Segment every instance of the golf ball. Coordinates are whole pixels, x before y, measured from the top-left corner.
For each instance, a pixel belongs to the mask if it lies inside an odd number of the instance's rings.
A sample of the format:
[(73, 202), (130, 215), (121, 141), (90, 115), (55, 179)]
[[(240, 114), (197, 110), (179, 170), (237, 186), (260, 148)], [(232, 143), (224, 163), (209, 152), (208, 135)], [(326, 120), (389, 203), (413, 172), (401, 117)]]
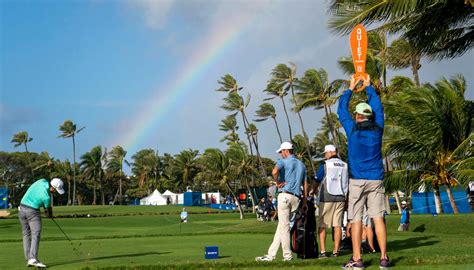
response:
[(87, 217), (90, 217), (90, 214), (87, 214)]

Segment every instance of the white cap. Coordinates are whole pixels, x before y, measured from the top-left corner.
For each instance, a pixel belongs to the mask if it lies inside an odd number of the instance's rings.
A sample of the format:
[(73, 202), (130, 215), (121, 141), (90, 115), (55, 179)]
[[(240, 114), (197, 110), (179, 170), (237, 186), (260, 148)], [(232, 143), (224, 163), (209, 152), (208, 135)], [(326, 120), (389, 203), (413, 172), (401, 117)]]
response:
[(336, 152), (336, 147), (333, 145), (326, 145), (324, 149), (324, 153), (329, 152)]
[(401, 203), (402, 205), (406, 205), (408, 203), (406, 201), (402, 201)]
[(57, 178), (53, 178), (50, 183), (52, 187), (54, 187), (59, 194), (64, 194), (65, 192), (63, 188), (63, 183), (61, 179)]
[(276, 153), (280, 153), (282, 150), (286, 150), (293, 149), (293, 145), (289, 142), (283, 142), (278, 150), (276, 150)]

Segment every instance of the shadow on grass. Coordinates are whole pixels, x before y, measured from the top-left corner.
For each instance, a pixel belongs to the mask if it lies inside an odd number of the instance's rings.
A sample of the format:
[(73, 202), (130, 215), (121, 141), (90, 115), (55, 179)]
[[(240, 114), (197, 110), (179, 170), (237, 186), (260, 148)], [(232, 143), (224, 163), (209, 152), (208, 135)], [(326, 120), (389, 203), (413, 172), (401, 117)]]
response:
[(48, 264), (49, 267), (56, 266), (58, 266), (70, 264), (84, 262), (89, 262), (103, 260), (118, 258), (129, 257), (138, 257), (142, 256), (155, 255), (169, 254), (172, 252), (147, 252), (143, 253), (123, 254), (107, 256), (96, 257), (92, 257), (81, 259), (65, 261)]
[[(367, 267), (372, 266), (370, 265), (379, 266), (380, 261), (379, 258), (373, 258), (369, 259), (364, 259), (364, 266)], [(390, 258), (389, 256), (390, 261), (390, 265), (391, 267), (396, 266), (399, 261), (405, 258), (406, 257), (402, 257)]]
[(426, 224), (423, 224), (419, 226), (414, 229), (413, 232), (424, 232), (426, 230), (425, 225)]
[(218, 259), (230, 258), (232, 256), (219, 256)]
[(396, 240), (388, 242), (387, 246), (390, 250), (397, 251), (405, 249), (416, 248), (423, 246), (430, 246), (438, 243), (441, 241), (435, 240), (427, 241), (433, 236), (424, 236), (422, 237), (417, 237), (400, 240)]

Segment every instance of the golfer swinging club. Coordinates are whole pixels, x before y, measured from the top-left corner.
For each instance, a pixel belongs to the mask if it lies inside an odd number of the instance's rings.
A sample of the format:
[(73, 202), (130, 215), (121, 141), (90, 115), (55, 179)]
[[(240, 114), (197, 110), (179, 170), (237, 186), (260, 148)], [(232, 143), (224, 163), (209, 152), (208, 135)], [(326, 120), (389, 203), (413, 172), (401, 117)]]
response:
[(24, 255), (27, 262), (27, 266), (34, 266), (40, 268), (44, 268), (47, 266), (38, 260), (38, 253), (40, 237), (42, 225), (40, 210), (43, 206), (47, 212), (47, 217), (52, 218), (53, 216), (51, 202), (51, 195), (56, 191), (60, 194), (64, 194), (63, 183), (59, 178), (53, 178), (50, 183), (45, 179), (38, 180), (30, 186), (21, 201), (19, 209), (19, 219), (22, 227)]

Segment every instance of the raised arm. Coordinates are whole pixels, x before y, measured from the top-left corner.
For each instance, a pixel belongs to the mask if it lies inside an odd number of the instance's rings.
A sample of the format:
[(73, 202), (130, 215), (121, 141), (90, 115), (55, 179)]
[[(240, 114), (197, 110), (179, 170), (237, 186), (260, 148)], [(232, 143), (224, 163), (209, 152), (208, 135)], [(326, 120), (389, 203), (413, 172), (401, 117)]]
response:
[(370, 85), (366, 87), (366, 90), (368, 98), (368, 103), (372, 108), (372, 109), (374, 116), (374, 120), (377, 125), (382, 128), (384, 128), (384, 117), (383, 106), (380, 99), (375, 90), (372, 86), (371, 87)]
[(343, 127), (347, 135), (352, 131), (354, 125), (354, 121), (349, 111), (349, 102), (352, 95), (352, 91), (348, 88), (342, 95), (339, 100), (339, 102), (337, 112), (339, 120)]

